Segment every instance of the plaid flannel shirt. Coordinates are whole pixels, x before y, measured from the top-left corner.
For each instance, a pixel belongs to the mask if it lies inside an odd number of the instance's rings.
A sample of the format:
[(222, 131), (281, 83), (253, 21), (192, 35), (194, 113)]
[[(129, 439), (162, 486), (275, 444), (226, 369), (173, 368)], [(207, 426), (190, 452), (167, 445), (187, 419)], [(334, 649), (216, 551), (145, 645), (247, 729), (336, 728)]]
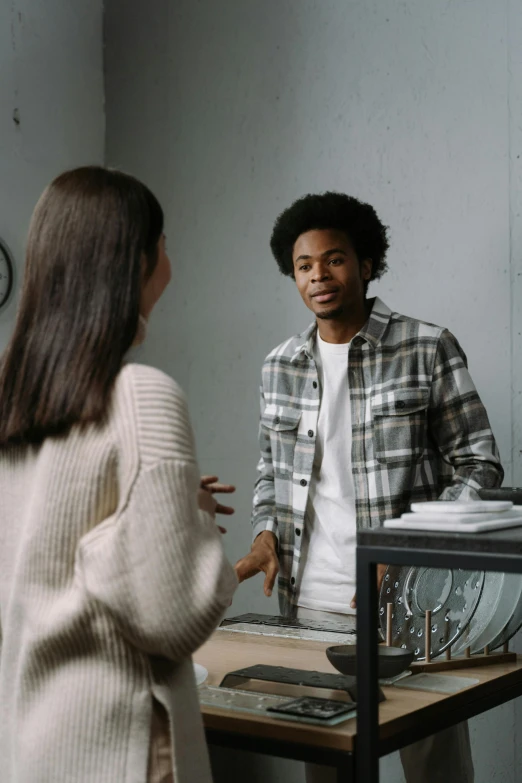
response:
[[(486, 412), (467, 369), (466, 358), (455, 337), (447, 330), (393, 312), (377, 297), (366, 325), (351, 341), (347, 368), (350, 391), (352, 422), (352, 463), (358, 529), (380, 526), (385, 519), (400, 516), (413, 502), (437, 499), (476, 499), (478, 488), (500, 486), (504, 474)], [(317, 327), (314, 322), (304, 333), (287, 340), (268, 355), (262, 368), (260, 438), (261, 455), (254, 495), (252, 521), (254, 538), (266, 529), (277, 536), (280, 570), (278, 582), (281, 613), (292, 615), (296, 607), (301, 549), (309, 485), (312, 474), (321, 391), (313, 350)]]

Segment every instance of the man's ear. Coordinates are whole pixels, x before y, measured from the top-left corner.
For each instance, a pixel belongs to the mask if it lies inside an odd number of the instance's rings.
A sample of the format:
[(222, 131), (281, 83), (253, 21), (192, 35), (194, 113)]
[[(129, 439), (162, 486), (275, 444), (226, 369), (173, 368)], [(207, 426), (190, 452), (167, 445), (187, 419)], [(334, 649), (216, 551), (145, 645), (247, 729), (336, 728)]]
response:
[(363, 280), (369, 281), (371, 278), (373, 266), (373, 261), (371, 258), (367, 258), (362, 261), (361, 266), (361, 272)]

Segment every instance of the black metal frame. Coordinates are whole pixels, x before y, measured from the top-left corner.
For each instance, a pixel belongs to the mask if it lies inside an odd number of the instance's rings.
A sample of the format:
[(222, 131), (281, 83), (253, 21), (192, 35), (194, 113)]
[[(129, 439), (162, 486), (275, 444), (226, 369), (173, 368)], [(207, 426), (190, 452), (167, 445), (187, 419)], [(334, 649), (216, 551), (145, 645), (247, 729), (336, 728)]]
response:
[(225, 747), (299, 761), (312, 763), (335, 768), (337, 772), (337, 783), (354, 783), (354, 758), (352, 753), (333, 749), (265, 738), (207, 728), (206, 735), (208, 744), (220, 747)]
[[(359, 622), (357, 630), (357, 676), (358, 690), (357, 739), (355, 759), (356, 772), (355, 783), (379, 783), (379, 757), (405, 745), (434, 733), (442, 728), (458, 723), (508, 701), (522, 694), (522, 684), (515, 688), (503, 689), (495, 694), (465, 705), (446, 716), (443, 725), (437, 725), (437, 721), (424, 721), (414, 736), (410, 731), (407, 740), (402, 742), (398, 736), (389, 741), (380, 741), (379, 734), (377, 691), (377, 628), (374, 622)], [(357, 548), (357, 600), (359, 617), (376, 617), (378, 610), (377, 579), (377, 564), (424, 566), (436, 568), (457, 568), (475, 570), (522, 573), (522, 556), (514, 554), (487, 552), (451, 551), (411, 546), (411, 539), (408, 548), (400, 545), (401, 535), (397, 536), (397, 546), (379, 545), (379, 536), (374, 534), (376, 544), (361, 543)], [(372, 536), (365, 533), (364, 541)], [(387, 530), (387, 541), (391, 534)]]

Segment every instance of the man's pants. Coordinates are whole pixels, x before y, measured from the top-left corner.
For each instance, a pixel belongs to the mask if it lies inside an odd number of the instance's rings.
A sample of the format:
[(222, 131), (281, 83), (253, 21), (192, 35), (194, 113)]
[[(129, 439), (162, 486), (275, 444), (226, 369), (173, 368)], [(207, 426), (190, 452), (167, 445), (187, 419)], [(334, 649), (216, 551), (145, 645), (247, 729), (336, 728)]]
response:
[[(468, 724), (462, 723), (404, 748), (400, 752), (402, 765), (407, 783), (474, 783), (474, 771), (471, 752)], [(305, 619), (342, 621), (355, 627), (355, 615), (349, 615), (298, 608), (298, 618)], [(335, 771), (331, 768), (312, 764), (306, 764), (306, 783), (336, 783)]]

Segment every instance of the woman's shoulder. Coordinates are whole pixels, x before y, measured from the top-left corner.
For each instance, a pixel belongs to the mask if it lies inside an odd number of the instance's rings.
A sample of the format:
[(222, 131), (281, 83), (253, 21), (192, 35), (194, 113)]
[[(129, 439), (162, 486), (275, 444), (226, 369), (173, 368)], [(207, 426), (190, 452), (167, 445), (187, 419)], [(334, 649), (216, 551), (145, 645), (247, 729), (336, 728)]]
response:
[(146, 401), (147, 405), (154, 404), (170, 403), (178, 401), (180, 405), (186, 404), (184, 392), (173, 378), (158, 368), (142, 364), (130, 363), (124, 365), (118, 377), (117, 385), (133, 390), (139, 402)]
[(135, 428), (141, 459), (146, 463), (153, 463), (166, 459), (194, 460), (194, 442), (185, 394), (175, 380), (159, 369), (146, 365), (131, 363), (123, 367), (118, 377), (115, 392), (115, 406), (125, 412), (125, 417), (130, 418), (129, 425)]

